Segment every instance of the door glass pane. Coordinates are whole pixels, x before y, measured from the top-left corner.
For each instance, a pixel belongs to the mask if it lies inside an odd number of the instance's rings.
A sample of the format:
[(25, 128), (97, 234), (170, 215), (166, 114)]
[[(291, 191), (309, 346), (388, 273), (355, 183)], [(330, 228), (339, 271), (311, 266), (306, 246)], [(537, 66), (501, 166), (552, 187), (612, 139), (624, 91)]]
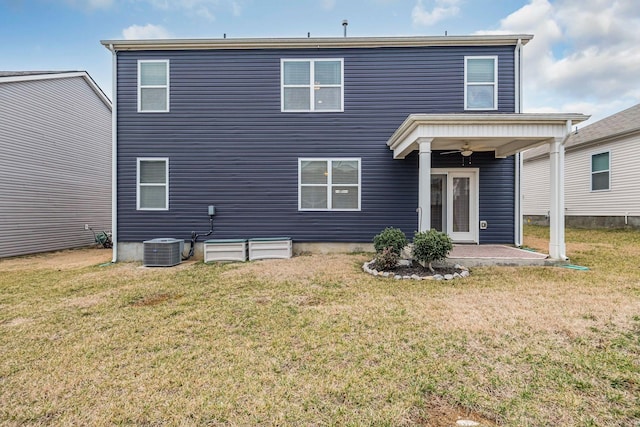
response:
[(446, 175), (431, 175), (431, 228), (441, 232), (445, 231), (444, 222), (444, 212), (446, 189), (445, 190), (446, 180)]
[(466, 177), (453, 177), (452, 183), (453, 185), (453, 199), (452, 203), (453, 209), (453, 232), (470, 232), (470, 178)]

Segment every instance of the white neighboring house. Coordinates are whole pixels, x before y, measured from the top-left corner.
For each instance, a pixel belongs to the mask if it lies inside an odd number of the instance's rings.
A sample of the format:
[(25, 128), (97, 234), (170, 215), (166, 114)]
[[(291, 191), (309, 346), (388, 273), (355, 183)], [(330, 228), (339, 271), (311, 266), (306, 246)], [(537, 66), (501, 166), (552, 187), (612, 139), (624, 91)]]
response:
[(112, 103), (87, 73), (82, 71), (54, 72), (28, 71), (24, 72), (0, 71), (0, 257), (13, 256), (62, 249), (86, 246), (94, 242), (93, 232), (85, 230), (85, 223), (97, 231), (111, 230), (111, 152), (112, 144), (111, 117)]
[[(565, 221), (567, 226), (582, 227), (623, 227), (627, 226), (640, 227), (640, 151), (640, 103), (630, 108), (610, 116), (572, 133), (566, 143), (564, 179), (565, 185)], [(522, 178), (523, 190), (523, 211), (525, 222), (548, 224), (547, 217), (549, 210), (549, 155), (548, 146), (541, 146), (525, 152)]]

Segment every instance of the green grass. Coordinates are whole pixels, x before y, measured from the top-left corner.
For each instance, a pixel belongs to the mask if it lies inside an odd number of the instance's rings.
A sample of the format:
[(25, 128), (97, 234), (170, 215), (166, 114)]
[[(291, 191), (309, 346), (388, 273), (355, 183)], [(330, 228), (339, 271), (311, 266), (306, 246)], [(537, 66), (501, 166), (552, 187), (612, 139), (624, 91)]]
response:
[[(224, 265), (189, 264), (167, 269), (144, 269), (133, 263), (75, 268), (44, 268), (0, 262), (0, 425), (389, 425), (439, 425), (438, 415), (445, 409), (468, 411), (501, 425), (637, 425), (640, 421), (640, 235), (637, 231), (599, 231), (567, 230), (568, 251), (572, 263), (590, 267), (589, 272), (555, 268), (475, 268), (469, 278), (453, 282), (399, 281), (371, 277), (361, 272), (361, 264), (372, 255), (307, 256), (284, 260)], [(525, 244), (545, 250), (546, 229), (527, 226)]]

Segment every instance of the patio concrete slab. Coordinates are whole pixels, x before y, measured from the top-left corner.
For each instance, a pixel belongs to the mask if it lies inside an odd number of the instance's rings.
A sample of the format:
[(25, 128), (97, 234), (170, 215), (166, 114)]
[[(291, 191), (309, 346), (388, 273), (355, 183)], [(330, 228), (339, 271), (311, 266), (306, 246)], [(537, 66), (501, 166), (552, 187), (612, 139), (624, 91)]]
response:
[(499, 265), (502, 266), (532, 266), (553, 265), (554, 261), (550, 260), (547, 254), (535, 252), (505, 245), (493, 245), (455, 244), (447, 259), (447, 263), (458, 263), (466, 267)]

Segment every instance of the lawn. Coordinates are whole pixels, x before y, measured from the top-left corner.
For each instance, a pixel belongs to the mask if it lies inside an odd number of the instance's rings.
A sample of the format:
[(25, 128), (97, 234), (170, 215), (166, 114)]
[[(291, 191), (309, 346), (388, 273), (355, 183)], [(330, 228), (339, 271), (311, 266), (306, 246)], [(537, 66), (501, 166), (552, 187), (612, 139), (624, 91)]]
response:
[[(492, 425), (634, 426), (640, 424), (640, 231), (589, 231), (568, 229), (567, 248), (573, 264), (590, 267), (588, 271), (554, 267), (473, 267), (471, 277), (451, 282), (391, 280), (365, 275), (360, 267), (372, 254), (299, 256), (291, 259), (220, 265), (191, 262), (172, 268), (145, 268), (135, 263), (104, 264), (111, 256), (103, 249), (72, 251), (0, 261), (0, 425), (401, 425), (450, 426), (460, 417)], [(548, 239), (545, 228), (526, 227), (525, 245), (544, 250)]]

